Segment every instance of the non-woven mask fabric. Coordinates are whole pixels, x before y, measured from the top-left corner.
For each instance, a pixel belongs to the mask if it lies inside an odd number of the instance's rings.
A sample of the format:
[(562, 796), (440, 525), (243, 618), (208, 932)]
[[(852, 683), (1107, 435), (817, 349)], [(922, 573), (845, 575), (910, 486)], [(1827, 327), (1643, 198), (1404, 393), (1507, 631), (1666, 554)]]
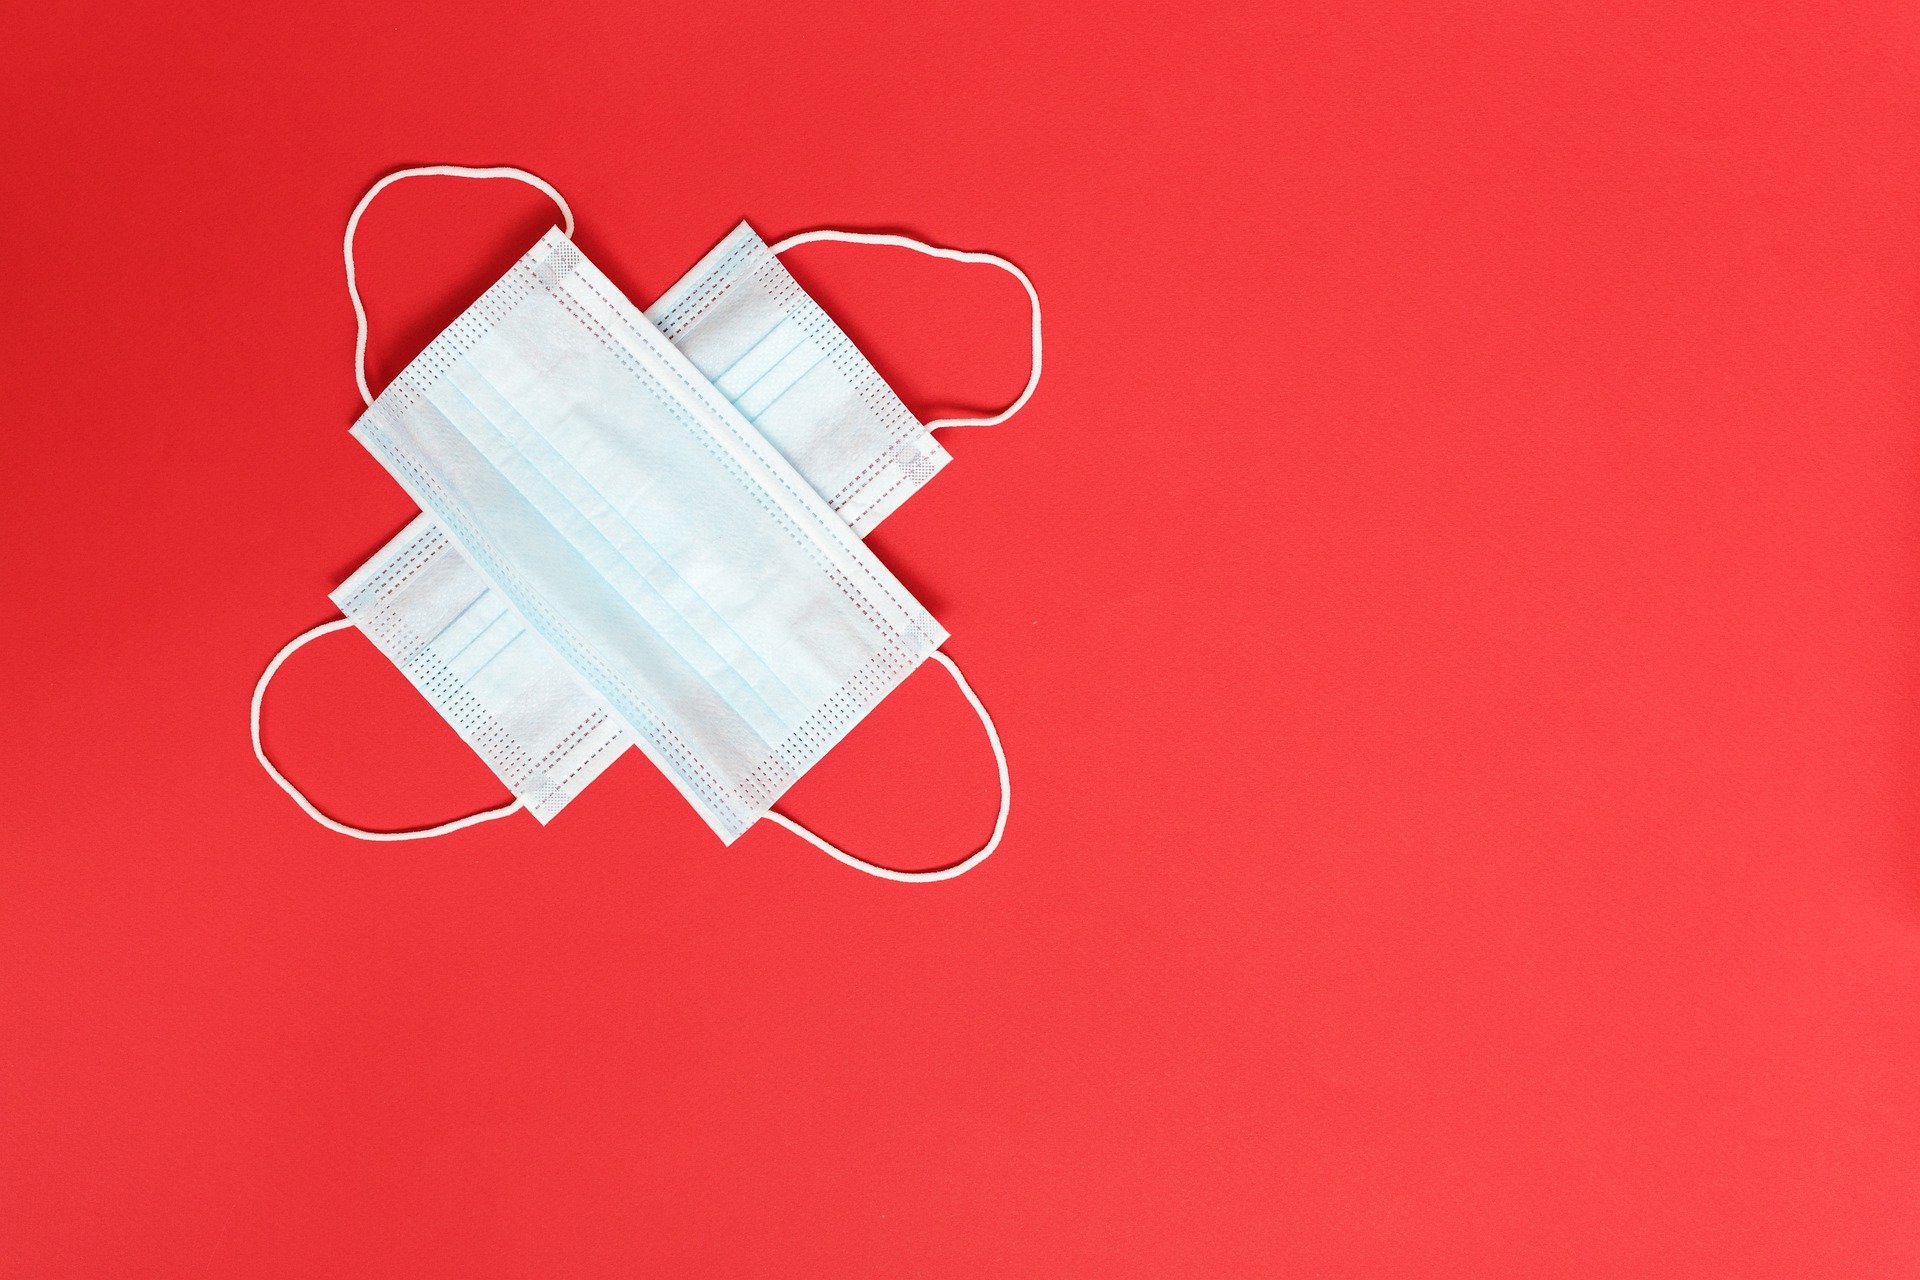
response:
[(946, 634), (799, 475), (564, 235), (552, 230), (384, 390), (352, 430), (516, 613), (563, 658), (723, 839), (729, 843), (946, 638)]
[[(485, 371), (461, 383), (500, 325), (516, 275), (531, 274), (569, 316), (626, 366), (662, 354), (623, 297), (559, 234), (551, 234), (408, 369), (355, 431), (428, 509), (333, 594), (348, 618), (311, 629), (276, 654), (254, 691), (253, 747), (264, 768), (317, 822), (347, 834), (380, 841), (443, 834), (526, 807), (544, 822), (630, 743), (635, 704), (609, 710), (599, 680), (583, 680), (574, 665), (583, 642), (576, 629), (562, 627), (558, 643), (526, 620), (543, 593), (503, 589), (468, 556), (488, 556), (484, 526), (462, 538), (443, 529), (430, 500), (434, 470), (416, 465), (434, 432), (498, 392)], [(675, 708), (638, 740), (727, 841), (926, 655), (946, 667), (987, 730), (1003, 792), (992, 838), (971, 857), (933, 872), (898, 872), (847, 854), (777, 813), (764, 814), (847, 865), (897, 881), (942, 880), (974, 867), (998, 846), (1011, 804), (1006, 761), (986, 710), (952, 661), (932, 650), (945, 636), (877, 563), (863, 564), (870, 590), (847, 591), (845, 562), (828, 566), (841, 598), (898, 610), (876, 626), (869, 615), (865, 662), (813, 662), (812, 681), (720, 643), (681, 590), (729, 577), (685, 573), (663, 560), (679, 585), (662, 592), (620, 540), (636, 531), (604, 508), (617, 497), (585, 482), (579, 463), (604, 442), (608, 424), (563, 423), (543, 432), (509, 400), (506, 414), (480, 409), (451, 452), (449, 491), (476, 480), (463, 466), (509, 442), (501, 468), (524, 501), (576, 538), (576, 547), (622, 589), (648, 581), (658, 640), (703, 674), (727, 710), (696, 698), (685, 734), (674, 733)], [(1018, 401), (994, 418), (936, 420), (929, 428), (1002, 422), (1030, 398), (1040, 372), (1038, 295), (1020, 269), (993, 255), (948, 250), (895, 236), (829, 231), (801, 233), (769, 249), (744, 223), (651, 309), (662, 329), (681, 338), (727, 387), (724, 398), (666, 361), (667, 377), (650, 365), (652, 401), (677, 388), (686, 411), (715, 413), (730, 432), (707, 437), (739, 448), (732, 467), (777, 464), (769, 440), (724, 419), (719, 400), (781, 434), (807, 485), (774, 474), (791, 499), (810, 484), (810, 497), (869, 529), (948, 459), (862, 356), (777, 262), (777, 251), (819, 239), (895, 245), (959, 261), (991, 263), (1017, 276), (1033, 303), (1033, 372)], [(261, 698), (276, 671), (298, 647), (351, 623), (373, 638), (520, 797), (512, 804), (424, 830), (376, 833), (338, 823), (314, 807), (268, 760), (260, 736)], [(374, 195), (398, 178), (432, 174), (527, 181), (554, 198), (571, 232), (572, 214), (552, 187), (520, 170), (436, 166), (390, 174), (368, 192), (350, 218), (343, 252), (359, 330), (355, 353), (363, 395), (366, 321), (354, 284), (352, 230)], [(424, 434), (399, 440), (392, 420), (425, 413)], [(431, 391), (451, 386), (464, 408), (451, 411)], [(852, 450), (818, 447), (828, 437), (859, 442)], [(756, 630), (724, 619), (733, 642)], [(548, 334), (521, 344), (549, 357)], [(820, 670), (858, 674), (821, 684)], [(580, 397), (573, 396), (562, 418), (578, 418)], [(449, 497), (444, 519), (458, 521), (458, 501)], [(767, 696), (770, 677), (787, 697)], [(558, 458), (558, 476), (539, 474)]]

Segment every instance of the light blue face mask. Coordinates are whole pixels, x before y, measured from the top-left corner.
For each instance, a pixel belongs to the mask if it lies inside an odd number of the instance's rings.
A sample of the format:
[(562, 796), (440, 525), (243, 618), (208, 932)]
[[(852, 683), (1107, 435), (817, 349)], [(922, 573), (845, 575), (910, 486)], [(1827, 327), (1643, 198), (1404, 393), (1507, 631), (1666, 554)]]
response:
[[(995, 417), (920, 424), (776, 260), (776, 250), (819, 238), (902, 245), (969, 262), (1008, 263), (890, 237), (816, 231), (769, 248), (741, 226), (642, 318), (564, 236), (552, 232), (382, 393), (355, 431), (426, 511), (334, 594), (348, 618), (309, 631), (276, 656), (255, 692), (253, 733), (262, 764), (318, 822), (365, 839), (419, 839), (527, 808), (545, 822), (631, 743), (653, 758), (726, 841), (766, 815), (847, 863), (898, 879), (943, 879), (977, 863), (996, 847), (1007, 815), (1006, 767), (990, 719), (938, 645), (945, 635), (855, 538), (946, 463), (930, 428), (1001, 422), (1029, 398), (1040, 369), (1037, 297), (1033, 378), (1017, 403)], [(259, 742), (259, 700), (278, 665), (307, 639), (356, 624), (397, 664), (520, 797), (510, 806), (420, 831), (366, 832), (323, 816), (268, 762)], [(770, 811), (773, 801), (925, 656), (946, 665), (986, 725), (1002, 778), (1002, 805), (991, 841), (971, 858), (937, 873), (897, 873), (853, 858)], [(520, 171), (435, 169), (395, 174), (375, 185), (349, 222), (346, 250), (351, 291), (353, 226), (380, 188), (414, 172), (516, 177), (557, 192)]]

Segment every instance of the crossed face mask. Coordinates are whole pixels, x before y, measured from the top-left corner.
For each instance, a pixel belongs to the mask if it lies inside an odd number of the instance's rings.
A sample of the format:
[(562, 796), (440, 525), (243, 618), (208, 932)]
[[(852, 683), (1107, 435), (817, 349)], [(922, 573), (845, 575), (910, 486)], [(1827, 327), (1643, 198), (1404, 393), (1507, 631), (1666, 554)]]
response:
[[(1008, 808), (1006, 767), (989, 717), (939, 647), (946, 635), (857, 539), (947, 461), (930, 429), (1005, 421), (1030, 395), (1040, 372), (1036, 297), (1034, 375), (1017, 403), (996, 417), (919, 423), (777, 261), (778, 250), (819, 238), (902, 245), (963, 261), (990, 261), (1026, 278), (1001, 259), (934, 248), (898, 237), (814, 231), (769, 248), (742, 225), (643, 317), (561, 232), (550, 232), (372, 402), (353, 432), (422, 506), (424, 514), (333, 594), (347, 617), (298, 637), (269, 666), (254, 694), (254, 745), (264, 767), (318, 822), (367, 839), (434, 836), (526, 808), (545, 822), (629, 744), (651, 757), (726, 842), (766, 815), (843, 861), (894, 879), (943, 879), (978, 863), (998, 844)], [(268, 761), (259, 742), (260, 697), (280, 663), (308, 639), (355, 624), (389, 655), (518, 796), (512, 805), (420, 831), (367, 833), (322, 815)], [(770, 810), (772, 802), (926, 657), (946, 665), (987, 728), (1002, 780), (1001, 810), (988, 846), (943, 871), (901, 874), (851, 857)], [(364, 357), (365, 321), (353, 280), (352, 232), (365, 205), (388, 183), (419, 172), (518, 178), (559, 196), (521, 171), (441, 169), (395, 173), (371, 189), (349, 222), (345, 253)]]

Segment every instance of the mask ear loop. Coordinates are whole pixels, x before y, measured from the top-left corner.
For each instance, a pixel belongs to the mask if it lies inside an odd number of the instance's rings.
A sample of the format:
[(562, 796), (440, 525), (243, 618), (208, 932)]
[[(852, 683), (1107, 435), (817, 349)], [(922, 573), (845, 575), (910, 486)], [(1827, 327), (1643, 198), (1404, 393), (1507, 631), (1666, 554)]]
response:
[(965, 873), (982, 862), (995, 851), (1001, 842), (1009, 815), (1011, 798), (1009, 769), (997, 730), (988, 712), (955, 663), (943, 653), (936, 651), (928, 655), (948, 670), (984, 728), (995, 760), (1000, 788), (1000, 805), (990, 838), (982, 848), (958, 862), (943, 868), (917, 872), (900, 871), (865, 861), (838, 848), (779, 812), (770, 810), (766, 817), (842, 863), (876, 877), (903, 883), (927, 883), (947, 880)]
[(355, 371), (357, 384), (365, 402), (370, 406), (374, 398), (368, 386), (365, 371), (365, 354), (368, 336), (368, 320), (358, 291), (353, 244), (359, 221), (370, 203), (388, 186), (407, 178), (426, 176), (445, 176), (475, 179), (511, 179), (535, 187), (552, 199), (562, 212), (564, 232), (570, 239), (574, 231), (574, 219), (570, 207), (557, 190), (538, 176), (517, 168), (504, 166), (480, 167), (435, 165), (403, 169), (383, 176), (363, 196), (349, 216), (343, 240), (343, 254), (347, 285), (356, 320)]
[[(524, 801), (516, 798), (509, 804), (426, 828), (387, 832), (351, 827), (323, 813), (274, 765), (265, 752), (261, 734), (262, 705), (266, 689), (284, 662), (295, 652), (317, 637), (351, 627), (351, 621), (345, 617), (316, 626), (294, 638), (275, 655), (255, 686), (249, 713), (253, 752), (266, 773), (317, 823), (339, 834), (370, 841), (403, 841), (436, 837), (513, 814), (524, 808)], [(370, 406), (374, 399), (365, 376), (365, 356), (369, 323), (358, 291), (353, 246), (359, 221), (373, 200), (387, 187), (408, 177), (445, 176), (478, 179), (512, 179), (534, 187), (550, 197), (562, 212), (564, 233), (571, 237), (575, 226), (571, 209), (557, 190), (538, 176), (517, 168), (437, 165), (403, 169), (383, 176), (362, 196), (347, 221), (343, 239), (343, 256), (347, 286), (356, 321), (355, 366), (356, 383), (364, 401)]]
[(270, 662), (257, 683), (252, 696), (250, 720), (253, 749), (257, 759), (269, 776), (317, 823), (337, 833), (369, 841), (402, 841), (434, 837), (516, 813), (524, 807), (524, 802), (517, 798), (509, 804), (427, 828), (388, 832), (361, 829), (339, 822), (317, 808), (269, 759), (264, 749), (261, 732), (262, 706), (266, 689), (281, 666), (292, 654), (317, 637), (351, 627), (351, 621), (344, 617), (317, 626), (299, 635), (282, 648)]
[(1018, 266), (995, 254), (949, 249), (897, 234), (856, 232), (822, 229), (799, 233), (775, 243), (769, 249), (776, 256), (794, 247), (813, 242), (838, 242), (899, 247), (958, 262), (992, 265), (1008, 272), (1016, 278), (1027, 293), (1031, 306), (1031, 372), (1025, 388), (1009, 407), (990, 417), (936, 419), (923, 424), (930, 431), (953, 427), (991, 426), (1006, 422), (1027, 403), (1037, 387), (1042, 371), (1042, 320), (1040, 299), (1030, 279)]

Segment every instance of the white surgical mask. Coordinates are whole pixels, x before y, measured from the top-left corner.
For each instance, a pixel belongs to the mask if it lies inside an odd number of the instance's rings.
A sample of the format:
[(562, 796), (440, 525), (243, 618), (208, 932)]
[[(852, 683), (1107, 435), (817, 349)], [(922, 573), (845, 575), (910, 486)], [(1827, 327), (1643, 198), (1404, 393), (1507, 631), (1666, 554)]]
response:
[[(831, 511), (869, 528), (946, 461), (946, 455), (750, 230), (742, 226), (650, 312), (696, 359), (691, 366), (561, 234), (551, 233), (406, 370), (354, 430), (427, 511), (334, 594), (343, 609), (408, 675), (520, 797), (513, 805), (420, 832), (364, 832), (320, 815), (264, 758), (262, 763), (316, 819), (350, 834), (389, 839), (439, 834), (526, 807), (544, 822), (631, 742), (638, 742), (726, 841), (765, 814), (844, 861), (898, 879), (941, 879), (979, 861), (997, 842), (1006, 817), (1005, 764), (984, 709), (937, 646), (945, 635)], [(987, 726), (1003, 779), (1003, 799), (993, 841), (969, 860), (938, 873), (895, 873), (851, 857), (768, 810), (773, 800), (927, 655), (948, 667)], [(1003, 261), (887, 238), (828, 232), (795, 237), (897, 243), (965, 261)], [(282, 650), (255, 691), (256, 751), (260, 693), (289, 652), (346, 621), (321, 626)], [(1031, 394), (1001, 415), (932, 425), (1001, 422)], [(525, 178), (518, 171), (432, 171)]]

